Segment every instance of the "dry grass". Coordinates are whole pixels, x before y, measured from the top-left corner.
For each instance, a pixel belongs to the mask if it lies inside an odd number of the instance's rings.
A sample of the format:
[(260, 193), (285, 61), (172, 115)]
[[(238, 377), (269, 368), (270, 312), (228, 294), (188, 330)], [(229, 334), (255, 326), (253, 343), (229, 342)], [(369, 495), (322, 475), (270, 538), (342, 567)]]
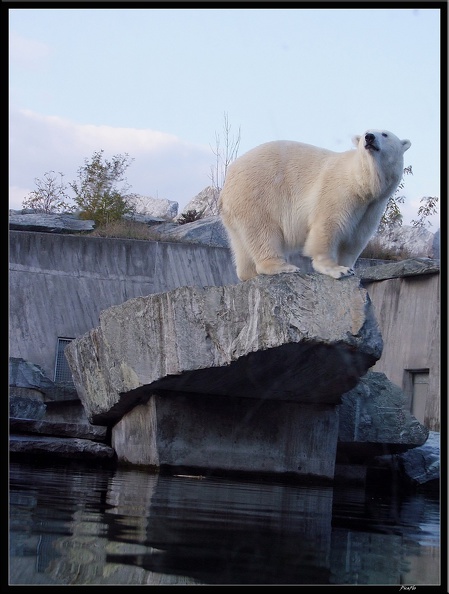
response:
[(104, 225), (100, 226), (90, 233), (91, 236), (101, 237), (118, 238), (145, 240), (152, 240), (157, 239), (156, 234), (144, 223), (131, 220), (122, 219), (122, 220), (111, 222)]
[(398, 250), (386, 247), (380, 242), (378, 238), (375, 237), (370, 240), (360, 256), (360, 258), (385, 260), (400, 261), (411, 257), (410, 252), (404, 248)]

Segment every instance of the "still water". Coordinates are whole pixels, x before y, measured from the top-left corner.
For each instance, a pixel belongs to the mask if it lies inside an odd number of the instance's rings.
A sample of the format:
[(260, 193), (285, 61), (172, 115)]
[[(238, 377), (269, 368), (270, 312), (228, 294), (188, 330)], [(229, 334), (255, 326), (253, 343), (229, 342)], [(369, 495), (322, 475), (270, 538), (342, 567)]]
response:
[(86, 466), (40, 466), (14, 462), (10, 466), (10, 518), (9, 585), (86, 585), (103, 584), (118, 585), (273, 584), (436, 585), (440, 584), (440, 507), (436, 496), (421, 494), (396, 494), (390, 490), (367, 490), (357, 487), (319, 487), (232, 480), (228, 478), (156, 475), (140, 469), (102, 469)]

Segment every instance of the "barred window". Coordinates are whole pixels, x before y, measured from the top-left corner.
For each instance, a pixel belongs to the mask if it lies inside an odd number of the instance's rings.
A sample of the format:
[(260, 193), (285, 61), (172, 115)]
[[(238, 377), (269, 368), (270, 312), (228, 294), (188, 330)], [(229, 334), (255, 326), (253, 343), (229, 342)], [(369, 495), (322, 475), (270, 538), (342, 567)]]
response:
[(54, 383), (69, 383), (73, 384), (73, 380), (71, 371), (64, 353), (65, 348), (74, 338), (58, 338), (56, 353), (55, 367), (54, 372)]

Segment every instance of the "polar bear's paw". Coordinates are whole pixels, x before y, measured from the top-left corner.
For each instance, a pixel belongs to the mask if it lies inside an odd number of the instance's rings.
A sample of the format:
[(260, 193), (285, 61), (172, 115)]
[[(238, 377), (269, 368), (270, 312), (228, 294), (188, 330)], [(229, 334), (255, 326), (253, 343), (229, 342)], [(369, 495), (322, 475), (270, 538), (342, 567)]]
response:
[(273, 259), (275, 258), (261, 262), (256, 265), (256, 270), (258, 274), (269, 275), (274, 275), (284, 273), (295, 273), (300, 272), (300, 269), (296, 266), (288, 263), (279, 259)]
[(333, 277), (331, 278), (339, 279), (355, 275), (354, 274), (354, 269), (343, 266), (325, 264), (321, 262), (313, 261), (313, 267), (317, 272)]

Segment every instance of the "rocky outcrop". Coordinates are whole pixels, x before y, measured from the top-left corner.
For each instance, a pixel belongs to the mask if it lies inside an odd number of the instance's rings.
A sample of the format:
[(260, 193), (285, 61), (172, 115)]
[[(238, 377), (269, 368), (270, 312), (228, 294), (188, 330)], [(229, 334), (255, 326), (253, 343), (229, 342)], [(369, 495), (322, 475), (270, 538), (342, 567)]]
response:
[(386, 263), (379, 265), (356, 269), (356, 275), (360, 277), (363, 284), (378, 281), (388, 280), (388, 279), (439, 273), (440, 271), (440, 260), (427, 258), (412, 258), (404, 260)]
[(41, 457), (48, 460), (49, 456), (66, 460), (70, 459), (88, 461), (107, 461), (114, 462), (115, 458), (115, 452), (111, 447), (105, 444), (96, 442), (86, 439), (59, 437), (20, 435), (10, 435), (10, 453), (14, 456)]
[(9, 358), (9, 383), (10, 449), (11, 455), (18, 457), (50, 456), (68, 460), (73, 459), (95, 461), (115, 460), (115, 452), (107, 442), (109, 438), (106, 427), (89, 425), (85, 414), (73, 385), (57, 384), (51, 381), (39, 366), (20, 358)]
[(411, 258), (417, 257), (440, 258), (439, 240), (435, 242), (435, 234), (423, 226), (417, 227), (402, 225), (374, 236), (373, 241), (377, 243), (383, 248), (397, 255), (406, 254)]
[(149, 215), (152, 217), (159, 217), (163, 219), (174, 219), (177, 215), (179, 206), (177, 202), (166, 199), (153, 198), (149, 196), (135, 195), (133, 202), (139, 215)]
[(36, 397), (40, 397), (43, 401), (57, 401), (79, 399), (74, 385), (67, 383), (55, 383), (46, 376), (42, 368), (38, 365), (20, 358), (9, 357), (9, 383), (11, 396), (29, 396), (34, 394)]
[(9, 228), (13, 230), (30, 231), (39, 231), (55, 233), (71, 233), (88, 232), (94, 230), (95, 224), (93, 220), (79, 220), (76, 216), (68, 214), (29, 213), (23, 214), (14, 213), (9, 215)]
[(353, 387), (381, 355), (382, 341), (367, 293), (359, 285), (358, 279), (350, 278), (339, 281), (320, 275), (302, 275), (296, 273), (267, 277), (260, 276), (244, 283), (222, 287), (182, 287), (170, 292), (133, 299), (101, 312), (99, 327), (73, 341), (65, 351), (79, 395), (91, 422), (103, 424), (116, 422), (131, 408), (146, 401), (154, 391), (173, 391), (235, 397), (292, 401), (306, 403), (339, 403), (341, 395)]
[(212, 217), (218, 215), (218, 207), (219, 191), (214, 186), (209, 186), (205, 188), (191, 200), (189, 202), (183, 209), (177, 218), (190, 211), (195, 211), (202, 214), (202, 217)]
[(152, 227), (152, 235), (162, 241), (181, 241), (189, 243), (198, 243), (210, 246), (228, 248), (229, 244), (226, 232), (219, 216), (210, 216), (185, 224), (178, 224), (167, 222)]
[(107, 428), (103, 426), (95, 426), (86, 424), (74, 423), (53, 422), (42, 420), (34, 420), (19, 418), (10, 418), (10, 429), (11, 433), (17, 433), (35, 435), (49, 436), (68, 437), (80, 439), (86, 439), (98, 442), (106, 442), (107, 438)]

